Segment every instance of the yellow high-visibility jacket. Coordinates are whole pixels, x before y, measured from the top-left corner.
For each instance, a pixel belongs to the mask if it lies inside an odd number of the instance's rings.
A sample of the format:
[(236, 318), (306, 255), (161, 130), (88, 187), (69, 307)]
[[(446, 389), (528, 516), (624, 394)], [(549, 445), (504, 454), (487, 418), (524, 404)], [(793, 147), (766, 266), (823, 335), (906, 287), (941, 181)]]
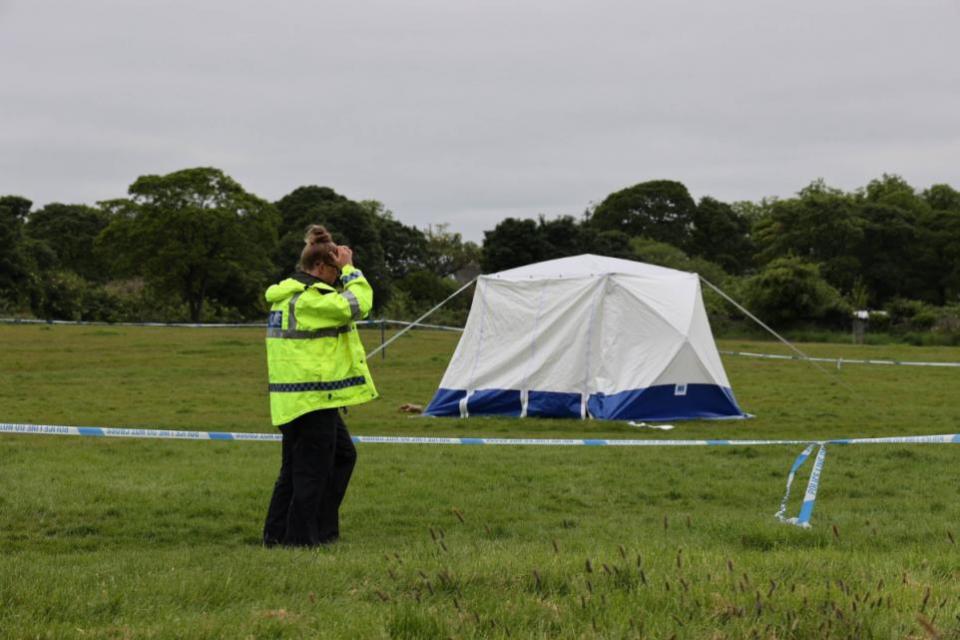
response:
[(368, 369), (364, 350), (353, 322), (367, 316), (372, 308), (373, 298), (372, 289), (360, 270), (348, 265), (341, 272), (342, 292), (308, 274), (298, 274), (268, 288), (265, 295), (267, 302), (271, 304), (266, 340), (271, 418), (274, 425), (286, 424), (299, 416), (314, 410), (355, 405), (375, 399), (378, 395)]

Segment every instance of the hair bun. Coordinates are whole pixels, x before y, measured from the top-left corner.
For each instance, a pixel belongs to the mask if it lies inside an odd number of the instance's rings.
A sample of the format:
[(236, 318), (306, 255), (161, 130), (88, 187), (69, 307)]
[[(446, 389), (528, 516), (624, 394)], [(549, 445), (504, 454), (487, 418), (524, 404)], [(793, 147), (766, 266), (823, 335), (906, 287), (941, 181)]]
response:
[(314, 224), (309, 226), (306, 230), (304, 241), (307, 244), (323, 244), (332, 243), (332, 236), (323, 225)]

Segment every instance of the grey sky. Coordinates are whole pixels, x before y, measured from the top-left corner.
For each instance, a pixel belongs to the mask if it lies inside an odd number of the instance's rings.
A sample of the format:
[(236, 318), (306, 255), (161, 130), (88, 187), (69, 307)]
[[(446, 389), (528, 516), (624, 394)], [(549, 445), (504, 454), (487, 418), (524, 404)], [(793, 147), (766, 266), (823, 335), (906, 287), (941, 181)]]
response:
[(438, 0), (302, 2), (84, 0), (80, 1), (0, 0), (0, 192), (26, 195), (39, 206), (51, 201), (88, 202), (120, 196), (138, 175), (202, 165), (218, 166), (249, 189), (271, 201), (304, 184), (327, 185), (354, 199), (379, 199), (406, 224), (447, 223), (473, 241), (506, 216), (578, 214), (613, 191), (646, 179), (667, 178), (683, 181), (697, 199), (705, 194), (728, 200), (790, 195), (816, 177), (852, 190), (884, 172), (899, 173), (919, 188), (943, 181), (960, 188), (960, 5), (957, 0), (707, 1), (484, 1)]

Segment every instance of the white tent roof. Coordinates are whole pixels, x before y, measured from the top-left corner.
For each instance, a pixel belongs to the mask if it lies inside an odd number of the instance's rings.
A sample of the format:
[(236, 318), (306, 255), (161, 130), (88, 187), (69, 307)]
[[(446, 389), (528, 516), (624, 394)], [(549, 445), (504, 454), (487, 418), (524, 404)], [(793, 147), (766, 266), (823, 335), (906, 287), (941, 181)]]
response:
[(594, 277), (607, 274), (618, 274), (652, 278), (690, 277), (697, 278), (695, 274), (629, 260), (587, 254), (535, 263), (480, 277), (502, 280), (549, 279), (587, 277)]

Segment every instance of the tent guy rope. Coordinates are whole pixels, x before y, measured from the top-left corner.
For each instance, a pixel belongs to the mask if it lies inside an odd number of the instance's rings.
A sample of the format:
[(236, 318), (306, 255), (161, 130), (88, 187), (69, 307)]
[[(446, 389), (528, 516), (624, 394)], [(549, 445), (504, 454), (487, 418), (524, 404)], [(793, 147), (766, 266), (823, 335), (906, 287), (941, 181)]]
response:
[(829, 378), (834, 378), (842, 386), (856, 396), (856, 392), (841, 379), (824, 368), (820, 364), (798, 348), (770, 327), (744, 307), (716, 286), (698, 274), (699, 279), (749, 318), (755, 322), (789, 348), (800, 356), (800, 359), (807, 361)]
[(368, 360), (378, 353), (407, 332), (416, 327), (421, 325), (422, 321), (441, 308), (451, 300), (476, 282), (478, 278), (474, 278), (469, 282), (461, 287), (441, 302), (399, 331), (399, 332), (370, 352), (366, 356)]

